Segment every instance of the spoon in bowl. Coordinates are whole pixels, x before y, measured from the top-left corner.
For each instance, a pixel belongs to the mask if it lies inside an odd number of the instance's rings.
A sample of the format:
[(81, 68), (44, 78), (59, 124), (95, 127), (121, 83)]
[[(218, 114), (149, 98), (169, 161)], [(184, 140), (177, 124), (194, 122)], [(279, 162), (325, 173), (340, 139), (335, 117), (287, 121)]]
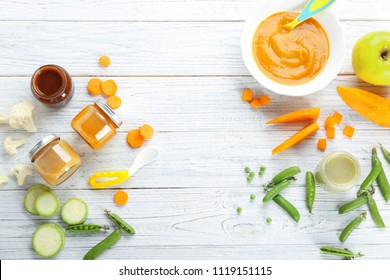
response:
[(304, 21), (321, 12), (327, 8), (335, 2), (337, 0), (309, 0), (307, 4), (305, 6), (303, 10), (295, 20), (283, 26), (287, 31), (291, 31), (292, 30), (298, 25)]

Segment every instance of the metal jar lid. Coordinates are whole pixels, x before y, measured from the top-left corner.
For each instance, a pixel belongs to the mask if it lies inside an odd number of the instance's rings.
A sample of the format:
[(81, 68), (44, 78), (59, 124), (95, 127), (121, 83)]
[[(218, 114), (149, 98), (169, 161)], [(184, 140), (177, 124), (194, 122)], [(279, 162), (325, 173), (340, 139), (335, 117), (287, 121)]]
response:
[(52, 134), (45, 137), (34, 146), (30, 151), (28, 155), (31, 161), (32, 161), (36, 154), (40, 151), (50, 143), (56, 140), (60, 140), (60, 137), (54, 134)]
[(105, 103), (99, 99), (95, 102), (95, 103), (114, 123), (117, 127), (118, 129), (122, 124), (123, 123), (112, 109)]

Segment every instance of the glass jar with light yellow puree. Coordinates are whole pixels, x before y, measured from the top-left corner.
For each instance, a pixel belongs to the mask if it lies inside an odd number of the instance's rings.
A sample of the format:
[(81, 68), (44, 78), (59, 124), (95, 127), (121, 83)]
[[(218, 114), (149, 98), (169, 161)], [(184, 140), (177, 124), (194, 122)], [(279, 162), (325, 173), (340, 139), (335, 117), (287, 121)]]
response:
[(318, 165), (315, 172), (315, 178), (317, 183), (325, 190), (329, 192), (343, 192), (348, 190), (355, 186), (360, 178), (360, 166), (357, 160), (354, 156), (349, 153), (341, 151), (336, 151), (331, 153), (324, 157)]
[(81, 164), (81, 161), (79, 156), (70, 145), (59, 137), (53, 134), (45, 137), (34, 146), (29, 153), (29, 156), (34, 165), (34, 168), (49, 185), (55, 186), (60, 184), (66, 180), (77, 171)]

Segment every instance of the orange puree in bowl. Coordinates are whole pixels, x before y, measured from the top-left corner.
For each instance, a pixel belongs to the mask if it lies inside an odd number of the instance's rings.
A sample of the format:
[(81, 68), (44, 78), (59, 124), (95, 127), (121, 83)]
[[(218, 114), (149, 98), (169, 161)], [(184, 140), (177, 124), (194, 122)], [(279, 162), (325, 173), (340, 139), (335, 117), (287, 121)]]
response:
[(315, 78), (324, 68), (329, 57), (330, 48), (326, 32), (318, 22), (312, 18), (307, 20), (296, 27), (292, 31), (288, 31), (283, 28), (283, 25), (292, 21), (298, 16), (298, 13), (292, 12), (281, 12), (272, 15), (263, 21), (256, 30), (253, 41), (253, 52), (257, 65), (266, 76), (272, 80), (281, 84), (288, 85), (301, 85)]

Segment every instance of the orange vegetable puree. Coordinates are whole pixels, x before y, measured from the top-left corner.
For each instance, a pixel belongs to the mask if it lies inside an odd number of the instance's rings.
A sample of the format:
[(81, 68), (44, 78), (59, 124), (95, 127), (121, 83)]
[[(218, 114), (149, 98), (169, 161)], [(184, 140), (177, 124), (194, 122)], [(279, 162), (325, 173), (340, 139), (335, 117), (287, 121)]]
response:
[(326, 32), (318, 22), (312, 18), (307, 20), (296, 27), (292, 31), (288, 31), (283, 28), (283, 25), (292, 21), (298, 16), (298, 13), (292, 12), (282, 12), (271, 15), (260, 24), (255, 33), (253, 43), (253, 50), (255, 59), (258, 66), (263, 73), (272, 80), (281, 84), (290, 85), (301, 85), (315, 78), (324, 68), (329, 57), (330, 48)]

